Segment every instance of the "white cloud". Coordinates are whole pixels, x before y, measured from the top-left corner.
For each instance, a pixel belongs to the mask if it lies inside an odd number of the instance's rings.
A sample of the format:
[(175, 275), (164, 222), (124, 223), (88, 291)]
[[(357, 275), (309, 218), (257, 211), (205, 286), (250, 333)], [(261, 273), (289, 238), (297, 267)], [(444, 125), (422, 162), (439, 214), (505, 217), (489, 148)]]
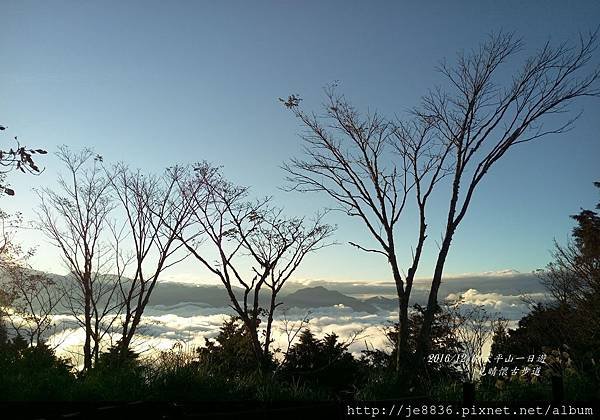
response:
[[(495, 292), (483, 293), (475, 289), (469, 289), (462, 293), (452, 293), (447, 296), (448, 300), (457, 300), (461, 295), (465, 305), (472, 305), (483, 306), (489, 312), (493, 314), (498, 314), (508, 319), (512, 320), (519, 319), (527, 313), (529, 309), (529, 304), (523, 300), (523, 295), (503, 295)], [(532, 293), (527, 296), (536, 300), (543, 300), (547, 297), (545, 293)]]
[[(171, 348), (178, 342), (191, 349), (204, 344), (204, 339), (216, 336), (221, 326), (232, 310), (227, 307), (213, 307), (197, 302), (180, 302), (173, 305), (155, 305), (147, 307), (136, 341), (136, 350), (150, 353)], [(544, 300), (546, 296), (534, 275), (517, 273), (511, 269), (474, 275), (468, 274), (445, 278), (439, 296), (453, 298), (463, 295), (464, 305), (482, 305), (492, 314), (497, 313), (514, 322), (528, 312), (528, 304), (522, 300), (522, 294), (526, 293), (535, 300)], [(285, 317), (291, 322), (297, 322), (309, 314), (311, 330), (319, 337), (335, 331), (343, 342), (353, 336), (356, 331), (362, 331), (360, 337), (349, 349), (357, 354), (366, 347), (383, 348), (388, 344), (381, 328), (387, 323), (397, 321), (397, 312), (392, 308), (373, 314), (358, 312), (341, 304), (335, 306), (319, 308), (291, 308), (286, 310)], [(395, 287), (389, 282), (325, 282), (310, 280), (290, 284), (289, 292), (305, 287), (322, 286), (352, 296), (369, 296), (382, 295), (395, 296)], [(84, 337), (82, 331), (75, 327), (73, 316), (61, 315), (55, 317), (57, 332), (50, 340), (63, 355), (73, 355), (80, 352)], [(286, 337), (283, 331), (283, 313), (279, 312), (274, 323), (273, 331), (275, 342), (273, 348), (286, 348)], [(417, 300), (425, 298), (429, 289), (422, 284), (413, 290)], [(113, 342), (117, 339), (115, 334)]]

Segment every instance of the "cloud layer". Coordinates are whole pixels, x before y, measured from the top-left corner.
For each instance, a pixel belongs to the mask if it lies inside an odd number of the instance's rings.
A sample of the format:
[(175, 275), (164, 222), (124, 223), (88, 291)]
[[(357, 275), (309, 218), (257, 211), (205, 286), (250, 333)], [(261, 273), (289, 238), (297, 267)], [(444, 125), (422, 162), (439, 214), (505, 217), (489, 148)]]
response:
[[(321, 337), (334, 331), (344, 341), (355, 339), (349, 349), (357, 354), (366, 347), (385, 348), (387, 341), (381, 328), (396, 319), (393, 284), (381, 282), (359, 282), (355, 283), (312, 281), (291, 283), (287, 295), (304, 288), (320, 286), (360, 300), (375, 296), (388, 296), (387, 307), (375, 306), (376, 310), (365, 312), (355, 308), (372, 308), (372, 305), (356, 306), (356, 299), (344, 300), (353, 304), (355, 309), (341, 303), (318, 307), (305, 304), (288, 308), (276, 318), (273, 329), (275, 342), (272, 347), (286, 351), (288, 339), (284, 328), (298, 322), (308, 315), (310, 321), (308, 325), (315, 334)], [(145, 354), (150, 354), (171, 348), (178, 343), (190, 349), (203, 345), (205, 339), (215, 337), (223, 323), (232, 312), (220, 290), (186, 284), (167, 283), (162, 285), (146, 311), (135, 345), (137, 350)], [(492, 314), (498, 314), (514, 322), (528, 312), (528, 305), (523, 299), (524, 294), (535, 300), (543, 300), (547, 297), (534, 275), (505, 271), (498, 273), (486, 273), (479, 275), (466, 275), (445, 279), (440, 290), (440, 298), (456, 299), (461, 295), (465, 305), (481, 305)], [(66, 314), (56, 318), (58, 330), (50, 339), (51, 344), (58, 346), (58, 351), (66, 356), (76, 358), (84, 338), (80, 329), (74, 327), (72, 320)], [(428, 281), (421, 280), (415, 283), (413, 303), (424, 303), (428, 292)], [(196, 300), (191, 303), (184, 300)], [(285, 304), (285, 294), (282, 298)]]

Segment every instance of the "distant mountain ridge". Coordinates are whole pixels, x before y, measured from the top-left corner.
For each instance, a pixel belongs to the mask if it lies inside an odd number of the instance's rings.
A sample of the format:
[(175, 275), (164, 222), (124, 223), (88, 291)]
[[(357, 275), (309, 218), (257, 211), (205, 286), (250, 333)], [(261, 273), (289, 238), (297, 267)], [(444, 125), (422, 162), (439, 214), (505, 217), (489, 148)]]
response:
[[(230, 298), (223, 286), (219, 285), (196, 285), (187, 283), (167, 282), (158, 282), (149, 300), (149, 306), (159, 307), (163, 310), (175, 309), (188, 305), (202, 307), (225, 308), (231, 305)], [(380, 301), (370, 301), (373, 299), (360, 299), (320, 286), (297, 289), (291, 293), (282, 293), (279, 297), (278, 301), (283, 303), (283, 308), (299, 308), (308, 309), (312, 308), (333, 307), (342, 305), (358, 312), (363, 312), (374, 314), (383, 309), (388, 309), (388, 299), (384, 298)], [(50, 278), (57, 283), (65, 284), (71, 281), (67, 276), (51, 273), (47, 273)], [(242, 300), (243, 290), (238, 287), (233, 287), (234, 293)], [(57, 308), (57, 313), (68, 313), (67, 307)], [(261, 305), (266, 308), (266, 296), (264, 296)]]
[[(230, 305), (229, 297), (223, 287), (216, 285), (205, 285), (199, 286), (180, 283), (159, 283), (150, 299), (149, 305), (159, 305), (167, 307), (175, 307), (184, 302), (189, 304), (206, 305), (213, 307), (226, 307)], [(337, 291), (320, 286), (299, 289), (289, 294), (282, 294), (279, 300), (284, 308), (306, 308), (333, 307), (340, 305), (351, 308), (355, 311), (373, 314), (382, 309), (366, 301), (345, 295)], [(234, 292), (241, 298), (242, 294), (242, 288), (235, 288)]]
[(381, 310), (398, 310), (398, 302), (396, 299), (392, 299), (380, 296), (375, 296), (364, 300), (364, 302), (369, 304)]
[[(381, 283), (373, 286), (367, 282), (363, 285), (340, 282), (324, 282), (324, 285), (311, 285), (291, 284), (288, 292), (284, 289), (278, 299), (286, 308), (301, 308), (305, 309), (334, 307), (342, 305), (355, 311), (375, 314), (381, 311), (396, 311), (398, 307), (393, 284)], [(153, 292), (148, 305), (162, 311), (176, 310), (184, 306), (196, 306), (200, 308), (226, 308), (231, 306), (229, 297), (223, 286), (218, 284), (206, 285), (172, 282), (159, 282)], [(544, 289), (533, 273), (519, 273), (512, 270), (505, 270), (499, 273), (484, 273), (479, 276), (468, 275), (443, 281), (439, 296), (462, 293), (470, 289), (475, 289), (483, 293), (494, 293), (504, 295), (516, 295), (526, 293), (538, 293)], [(417, 284), (412, 293), (411, 303), (425, 304), (427, 300), (428, 286)], [(47, 273), (56, 283), (71, 282), (66, 276)], [(234, 286), (234, 293), (241, 299), (243, 292), (241, 288)], [(57, 308), (57, 313), (67, 313), (65, 308)], [(261, 301), (261, 307), (267, 307), (267, 301)]]
[(354, 311), (372, 313), (378, 313), (378, 308), (368, 302), (345, 295), (337, 291), (329, 290), (322, 286), (303, 288), (281, 298), (283, 306), (303, 308), (329, 307), (339, 305), (352, 308)]

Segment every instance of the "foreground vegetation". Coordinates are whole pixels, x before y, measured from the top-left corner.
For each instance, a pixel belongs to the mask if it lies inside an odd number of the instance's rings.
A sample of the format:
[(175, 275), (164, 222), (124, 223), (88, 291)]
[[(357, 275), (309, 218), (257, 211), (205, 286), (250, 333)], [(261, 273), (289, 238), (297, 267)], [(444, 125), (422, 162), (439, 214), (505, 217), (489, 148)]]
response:
[[(279, 401), (374, 400), (404, 398), (430, 399), (434, 401), (462, 401), (462, 376), (459, 371), (451, 368), (430, 369), (427, 384), (420, 387), (411, 387), (394, 371), (394, 356), (380, 351), (365, 352), (358, 358), (352, 355), (334, 333), (319, 340), (307, 329), (282, 362), (273, 360), (269, 370), (256, 370), (251, 347), (243, 330), (232, 320), (224, 325), (216, 340), (190, 353), (177, 348), (162, 352), (157, 357), (141, 360), (132, 352), (125, 362), (115, 351), (103, 353), (97, 366), (83, 374), (74, 371), (68, 360), (59, 358), (45, 345), (30, 346), (22, 339), (4, 341), (0, 346), (0, 399), (6, 401), (118, 401), (122, 400), (169, 401), (227, 401), (244, 400), (268, 403)], [(549, 400), (552, 371), (547, 369), (533, 380), (497, 381), (481, 381), (477, 391), (478, 399), (489, 401)], [(597, 372), (583, 371), (572, 369), (565, 373), (565, 398), (571, 400), (594, 400), (599, 398)]]

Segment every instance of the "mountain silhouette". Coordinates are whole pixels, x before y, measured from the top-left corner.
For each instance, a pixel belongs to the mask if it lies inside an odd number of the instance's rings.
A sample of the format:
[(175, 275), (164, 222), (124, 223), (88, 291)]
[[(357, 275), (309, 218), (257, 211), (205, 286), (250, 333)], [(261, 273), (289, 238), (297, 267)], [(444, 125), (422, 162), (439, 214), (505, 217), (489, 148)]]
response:
[(371, 304), (343, 294), (337, 291), (330, 290), (320, 286), (303, 288), (281, 298), (284, 307), (290, 307), (306, 308), (327, 307), (332, 307), (340, 304), (351, 308), (356, 311), (371, 313), (378, 313), (378, 308)]

